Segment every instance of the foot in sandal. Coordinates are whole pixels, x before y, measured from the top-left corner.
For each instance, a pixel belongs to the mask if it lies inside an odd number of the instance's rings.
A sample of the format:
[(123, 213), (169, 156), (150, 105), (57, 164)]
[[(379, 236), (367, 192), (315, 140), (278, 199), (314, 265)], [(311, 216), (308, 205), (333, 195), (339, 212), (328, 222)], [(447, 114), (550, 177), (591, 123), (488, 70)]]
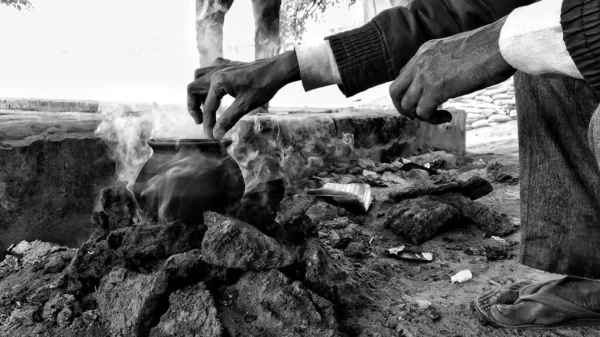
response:
[(538, 284), (531, 284), (527, 282), (517, 283), (504, 290), (491, 291), (480, 296), (475, 300), (475, 307), (482, 316), (495, 325), (507, 328), (538, 328), (543, 329), (570, 326), (600, 326), (600, 282), (579, 278), (567, 277), (562, 279)]

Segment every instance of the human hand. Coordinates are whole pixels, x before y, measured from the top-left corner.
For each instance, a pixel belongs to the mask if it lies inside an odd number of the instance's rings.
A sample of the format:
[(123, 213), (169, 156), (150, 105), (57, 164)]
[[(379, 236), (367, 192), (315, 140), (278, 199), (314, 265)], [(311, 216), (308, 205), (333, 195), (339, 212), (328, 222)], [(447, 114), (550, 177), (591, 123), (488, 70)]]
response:
[[(188, 97), (188, 110), (197, 124), (202, 123), (207, 137), (219, 139), (247, 113), (269, 102), (280, 89), (291, 82), (300, 80), (299, 68), (295, 52), (290, 51), (271, 58), (258, 60), (250, 63), (233, 62), (218, 58), (216, 65), (196, 70), (195, 75), (195, 81), (189, 84), (187, 89)], [(216, 122), (216, 112), (220, 105), (222, 99), (227, 93), (236, 99), (226, 110)]]
[(515, 69), (507, 63), (501, 55), (498, 41), (501, 29), (505, 21), (504, 18), (494, 23), (474, 30), (442, 39), (432, 40), (422, 45), (415, 55), (406, 65), (390, 86), (390, 95), (395, 106), (399, 113), (411, 119), (417, 118), (432, 124), (439, 124), (451, 121), (452, 117), (450, 113), (442, 110), (438, 112), (437, 107), (449, 99), (473, 92), (504, 81), (514, 74)]

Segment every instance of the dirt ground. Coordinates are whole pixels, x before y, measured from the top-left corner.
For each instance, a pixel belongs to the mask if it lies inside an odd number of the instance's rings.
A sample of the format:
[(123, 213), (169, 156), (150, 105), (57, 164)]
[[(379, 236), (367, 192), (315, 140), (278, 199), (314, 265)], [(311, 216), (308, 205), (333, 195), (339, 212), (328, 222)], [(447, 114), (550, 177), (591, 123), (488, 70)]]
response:
[[(371, 336), (386, 336), (393, 331), (399, 336), (542, 336), (600, 336), (600, 330), (593, 328), (562, 329), (543, 331), (508, 330), (495, 328), (480, 320), (471, 303), (478, 294), (523, 280), (539, 282), (558, 278), (562, 275), (545, 273), (519, 264), (520, 232), (506, 237), (507, 241), (516, 243), (513, 258), (488, 262), (484, 256), (469, 255), (464, 252), (482, 246), (485, 239), (481, 231), (471, 225), (459, 226), (445, 232), (420, 246), (423, 250), (435, 253), (435, 260), (430, 263), (414, 263), (382, 257), (367, 260), (363, 268), (377, 270), (380, 277), (373, 285), (380, 295), (377, 312), (358, 312), (347, 319), (355, 319), (364, 327), (371, 324), (372, 330), (360, 335)], [(488, 127), (469, 131), (467, 137), (468, 152), (472, 158), (497, 161), (512, 168), (511, 172), (518, 176), (518, 150), (516, 120), (493, 128)], [(519, 186), (494, 183), (494, 191), (480, 201), (519, 220)], [(398, 246), (405, 243), (399, 237), (382, 228), (382, 219), (376, 217), (389, 206), (376, 201), (363, 228), (364, 233), (374, 237), (372, 244), (380, 249)], [(472, 280), (452, 286), (448, 275), (468, 268), (473, 274)], [(382, 188), (376, 195), (386, 192)]]

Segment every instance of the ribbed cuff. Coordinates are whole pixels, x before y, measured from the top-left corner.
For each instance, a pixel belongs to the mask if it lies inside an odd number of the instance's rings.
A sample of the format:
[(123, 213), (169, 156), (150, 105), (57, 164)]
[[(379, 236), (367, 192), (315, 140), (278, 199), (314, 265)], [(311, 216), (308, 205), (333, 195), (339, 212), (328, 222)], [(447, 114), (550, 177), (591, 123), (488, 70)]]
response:
[[(339, 87), (343, 94), (349, 97), (381, 83), (381, 78), (386, 78), (391, 82), (394, 78), (394, 73), (392, 65), (383, 44), (381, 32), (374, 22), (371, 21), (361, 27), (334, 35), (330, 36), (326, 38), (329, 42), (339, 71), (342, 83)], [(363, 76), (355, 76), (360, 73)]]
[(592, 0), (564, 0), (562, 4), (561, 13), (561, 24), (563, 31), (563, 38), (569, 53), (583, 77), (593, 88), (600, 91), (600, 2)]

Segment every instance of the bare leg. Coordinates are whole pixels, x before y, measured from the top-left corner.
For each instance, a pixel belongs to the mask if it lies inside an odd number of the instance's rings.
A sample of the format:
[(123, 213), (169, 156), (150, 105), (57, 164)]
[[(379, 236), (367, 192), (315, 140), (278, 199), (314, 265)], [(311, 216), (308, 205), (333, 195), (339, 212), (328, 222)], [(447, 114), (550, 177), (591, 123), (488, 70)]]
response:
[[(279, 25), (281, 0), (252, 0), (253, 11), (255, 22), (255, 60), (273, 57), (279, 53), (280, 43), (280, 35)], [(268, 113), (268, 103), (250, 112), (249, 115), (255, 115), (261, 113)]]
[(280, 45), (280, 25), (279, 27), (280, 14), (281, 0), (252, 0), (255, 23), (255, 59), (260, 59), (272, 57), (278, 54)]
[(196, 0), (196, 20), (197, 46), (200, 56), (200, 67), (205, 67), (211, 65), (216, 58), (223, 56), (223, 27), (225, 15), (233, 3), (233, 0)]

